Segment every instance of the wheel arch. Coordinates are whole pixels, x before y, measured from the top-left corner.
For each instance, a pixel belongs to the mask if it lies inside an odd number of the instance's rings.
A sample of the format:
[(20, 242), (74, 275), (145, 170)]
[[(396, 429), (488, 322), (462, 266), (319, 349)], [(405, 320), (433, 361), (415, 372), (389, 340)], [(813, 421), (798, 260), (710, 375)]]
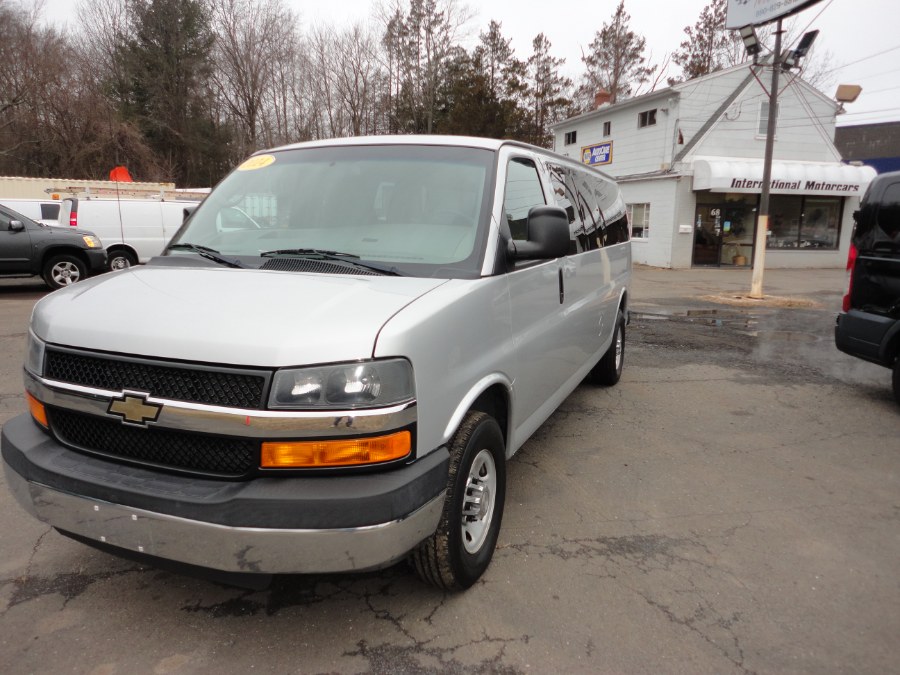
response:
[(450, 418), (443, 434), (444, 442), (448, 442), (460, 425), (469, 411), (474, 410), (486, 413), (495, 419), (500, 428), (505, 444), (507, 457), (509, 456), (511, 435), (509, 428), (511, 416), (512, 396), (512, 389), (510, 381), (504, 376), (500, 374), (493, 374), (484, 378), (474, 385), (460, 402)]
[(72, 255), (78, 258), (85, 266), (89, 270), (89, 260), (84, 250), (77, 247), (65, 245), (55, 245), (45, 248), (41, 253), (39, 265), (39, 272), (42, 272), (48, 261), (54, 257), (60, 255)]
[(622, 289), (620, 293), (619, 305), (619, 310), (623, 312), (624, 316), (625, 316), (626, 324), (630, 322), (629, 303), (628, 291), (627, 287)]
[(126, 243), (118, 242), (106, 247), (107, 253), (112, 252), (117, 252), (121, 251), (126, 252), (132, 255), (136, 260), (140, 260), (137, 251), (130, 245)]
[(888, 367), (892, 367), (894, 363), (900, 356), (900, 319), (894, 323), (894, 325), (888, 331), (882, 343), (881, 352), (881, 356), (883, 361)]

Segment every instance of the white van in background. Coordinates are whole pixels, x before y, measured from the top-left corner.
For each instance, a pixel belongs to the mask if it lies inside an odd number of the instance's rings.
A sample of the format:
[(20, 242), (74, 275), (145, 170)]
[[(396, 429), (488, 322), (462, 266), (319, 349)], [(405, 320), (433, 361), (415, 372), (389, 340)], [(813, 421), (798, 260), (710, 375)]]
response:
[(59, 224), (58, 220), (61, 204), (60, 200), (49, 200), (17, 198), (1, 198), (0, 203), (6, 207), (24, 215), (33, 220), (42, 224), (55, 226)]
[(188, 213), (198, 204), (194, 201), (160, 201), (144, 199), (69, 198), (62, 199), (58, 223), (90, 230), (99, 236), (108, 253), (109, 269), (114, 270), (126, 268), (160, 254), (168, 242), (177, 231)]

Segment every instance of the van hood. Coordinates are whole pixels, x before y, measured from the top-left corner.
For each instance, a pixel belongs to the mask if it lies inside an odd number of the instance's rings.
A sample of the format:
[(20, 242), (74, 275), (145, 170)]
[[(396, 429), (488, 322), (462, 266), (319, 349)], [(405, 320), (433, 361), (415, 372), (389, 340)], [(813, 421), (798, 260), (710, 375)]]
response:
[(217, 268), (158, 268), (141, 266), (87, 280), (50, 294), (35, 306), (31, 328), (40, 339), (59, 345), (126, 354), (200, 362), (265, 367), (278, 367), (371, 358), (380, 328), (407, 305), (447, 280), (384, 276), (323, 275), (287, 272)]

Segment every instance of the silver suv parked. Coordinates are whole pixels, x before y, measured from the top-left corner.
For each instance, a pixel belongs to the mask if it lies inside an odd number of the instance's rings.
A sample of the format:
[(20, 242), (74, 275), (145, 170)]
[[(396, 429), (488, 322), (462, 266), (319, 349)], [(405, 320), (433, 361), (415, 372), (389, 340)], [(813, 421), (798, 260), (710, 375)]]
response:
[[(30, 412), (4, 425), (1, 445), (9, 486), (25, 508), (66, 535), (122, 554), (150, 556), (227, 572), (294, 573), (363, 570), (382, 567), (409, 556), (421, 577), (444, 589), (466, 589), (487, 569), (499, 534), (506, 487), (506, 462), (584, 378), (612, 386), (622, 374), (631, 256), (625, 206), (615, 182), (595, 170), (541, 149), (518, 143), (459, 137), (373, 137), (300, 144), (254, 155), (228, 176), (187, 220), (161, 258), (47, 297), (34, 309), (25, 374)], [(116, 322), (104, 321), (110, 307), (116, 307)]]

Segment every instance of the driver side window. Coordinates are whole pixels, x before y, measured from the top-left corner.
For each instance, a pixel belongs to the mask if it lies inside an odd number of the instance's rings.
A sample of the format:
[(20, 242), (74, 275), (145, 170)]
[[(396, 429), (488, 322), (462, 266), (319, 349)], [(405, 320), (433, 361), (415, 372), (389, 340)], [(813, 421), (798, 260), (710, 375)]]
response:
[(514, 158), (508, 163), (504, 197), (504, 212), (513, 239), (527, 240), (527, 216), (531, 207), (546, 204), (537, 169), (533, 161), (522, 158)]

